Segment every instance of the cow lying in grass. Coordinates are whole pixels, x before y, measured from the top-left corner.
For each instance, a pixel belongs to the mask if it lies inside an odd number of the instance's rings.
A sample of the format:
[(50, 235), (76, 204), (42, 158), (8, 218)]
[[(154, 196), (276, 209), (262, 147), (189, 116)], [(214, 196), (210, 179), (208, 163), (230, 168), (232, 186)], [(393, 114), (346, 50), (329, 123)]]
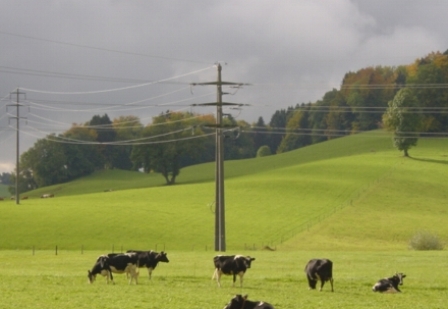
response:
[(236, 295), (235, 297), (231, 299), (230, 303), (229, 303), (222, 309), (274, 309), (274, 308), (271, 304), (261, 301), (251, 301), (247, 299), (248, 295), (243, 296), (241, 295)]
[(406, 276), (405, 274), (401, 273), (397, 273), (393, 276), (388, 278), (381, 279), (372, 287), (372, 291), (377, 292), (391, 292), (389, 293), (401, 292), (401, 291), (398, 287), (399, 285), (403, 285), (403, 280)]

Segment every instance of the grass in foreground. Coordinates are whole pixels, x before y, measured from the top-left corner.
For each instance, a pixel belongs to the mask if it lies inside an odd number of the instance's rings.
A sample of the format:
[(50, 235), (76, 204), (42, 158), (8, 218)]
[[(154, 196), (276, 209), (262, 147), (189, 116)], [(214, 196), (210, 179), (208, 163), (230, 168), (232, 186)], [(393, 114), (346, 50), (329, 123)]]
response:
[[(153, 279), (149, 281), (145, 269), (140, 270), (139, 285), (129, 286), (124, 275), (115, 274), (116, 285), (106, 285), (105, 279), (99, 276), (93, 285), (87, 283), (87, 269), (91, 268), (97, 256), (105, 252), (87, 252), (61, 251), (57, 257), (52, 251), (36, 251), (34, 256), (28, 251), (0, 251), (0, 259), (2, 266), (0, 277), (1, 308), (52, 308), (63, 307), (67, 309), (92, 308), (158, 308), (162, 309), (177, 308), (223, 308), (234, 294), (249, 294), (249, 299), (269, 301), (278, 309), (287, 308), (327, 308), (351, 308), (355, 309), (372, 308), (445, 308), (448, 292), (448, 278), (441, 269), (445, 267), (448, 256), (447, 251), (415, 252), (352, 252), (304, 251), (288, 252), (274, 251), (233, 252), (247, 254), (256, 258), (245, 277), (243, 288), (231, 286), (231, 277), (226, 276), (222, 278), (222, 288), (218, 288), (215, 282), (211, 281), (213, 270), (212, 258), (216, 252), (168, 252), (170, 263), (159, 264), (153, 274)], [(307, 261), (315, 257), (327, 257), (334, 261), (335, 293), (330, 293), (327, 283), (323, 292), (309, 291), (303, 270)], [(391, 275), (396, 271), (404, 272), (407, 276), (399, 294), (379, 294), (371, 292), (371, 287), (379, 279)]]

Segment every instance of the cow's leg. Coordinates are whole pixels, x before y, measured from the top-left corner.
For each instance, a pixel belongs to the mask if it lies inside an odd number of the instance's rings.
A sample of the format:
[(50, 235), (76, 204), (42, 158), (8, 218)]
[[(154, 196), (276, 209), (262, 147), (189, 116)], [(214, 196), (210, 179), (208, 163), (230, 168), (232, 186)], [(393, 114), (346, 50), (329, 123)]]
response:
[(138, 282), (139, 273), (137, 270), (135, 273), (134, 271), (134, 277), (135, 283), (137, 286)]
[(231, 286), (235, 287), (236, 275), (237, 274), (233, 273), (233, 285)]
[(219, 287), (221, 287), (220, 279), (221, 279), (222, 274), (221, 270), (218, 270), (217, 268), (217, 273), (216, 278), (218, 286)]
[(333, 278), (330, 278), (331, 290), (331, 292), (334, 292), (333, 283)]
[(136, 267), (133, 265), (130, 266), (128, 266), (128, 270), (130, 274), (130, 277), (129, 284), (132, 284), (133, 279), (137, 285), (139, 283), (137, 282), (138, 272), (136, 271)]
[(242, 289), (243, 284), (243, 280), (244, 272), (240, 272), (239, 274), (240, 280), (240, 286)]
[(320, 290), (318, 291), (322, 291), (323, 289), (324, 283), (325, 285), (325, 280), (324, 280), (319, 276), (320, 275), (316, 273), (317, 281), (321, 280), (320, 281), (321, 283)]
[(311, 290), (316, 288), (317, 281), (309, 276), (307, 276), (309, 287), (310, 291)]
[(111, 271), (108, 271), (108, 273), (107, 277), (111, 280), (112, 284), (116, 284), (115, 283), (113, 279), (113, 276)]
[(323, 289), (323, 285), (324, 287), (325, 281), (323, 280), (319, 280), (321, 281), (321, 285), (319, 291), (322, 291)]
[(148, 266), (148, 271), (149, 279), (151, 279), (152, 278), (152, 274), (153, 268), (149, 267)]

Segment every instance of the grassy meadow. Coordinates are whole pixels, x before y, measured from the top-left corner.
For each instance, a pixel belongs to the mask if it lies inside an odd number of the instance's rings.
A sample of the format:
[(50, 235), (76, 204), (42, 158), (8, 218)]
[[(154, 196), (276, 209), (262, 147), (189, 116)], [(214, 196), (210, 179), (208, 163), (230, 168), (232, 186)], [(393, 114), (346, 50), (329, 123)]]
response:
[[(246, 276), (243, 288), (231, 287), (231, 278), (224, 277), (221, 290), (210, 279), (213, 272), (214, 240), (214, 163), (208, 163), (182, 169), (176, 185), (165, 186), (163, 176), (115, 170), (99, 172), (79, 180), (26, 193), (29, 198), (16, 205), (14, 201), (0, 201), (0, 266), (0, 291), (4, 296), (0, 307), (51, 308), (62, 306), (67, 308), (221, 308), (236, 293), (249, 294), (249, 299), (264, 299), (278, 308), (444, 308), (448, 287), (448, 277), (443, 270), (447, 267), (448, 251), (412, 251), (408, 249), (409, 240), (417, 231), (428, 231), (437, 235), (445, 244), (448, 239), (448, 183), (448, 139), (420, 139), (417, 146), (409, 151), (412, 158), (404, 158), (401, 153), (392, 147), (391, 136), (379, 130), (337, 139), (274, 156), (225, 162), (226, 241), (228, 254), (240, 253), (255, 256), (256, 260)], [(104, 278), (99, 278), (92, 286), (87, 284), (87, 272), (99, 254), (130, 249), (149, 249), (168, 252), (170, 264), (159, 264), (150, 282), (142, 268), (138, 286), (128, 286), (124, 275), (115, 275), (117, 284), (107, 286)], [(308, 260), (316, 257), (330, 258), (334, 263), (335, 293), (330, 293), (326, 285), (324, 292), (308, 291), (303, 269)], [(377, 279), (392, 275), (396, 270), (408, 274), (400, 295), (378, 295), (370, 290)], [(48, 199), (39, 198), (42, 193), (54, 193), (56, 197)], [(276, 251), (264, 250), (268, 246)]]
[[(236, 294), (248, 294), (250, 300), (264, 300), (273, 304), (276, 309), (289, 308), (307, 308), (312, 309), (331, 308), (427, 308), (431, 309), (446, 308), (446, 300), (448, 296), (448, 279), (445, 272), (440, 270), (446, 268), (447, 255), (446, 251), (429, 251), (425, 252), (407, 251), (363, 251), (355, 252), (333, 251), (272, 251), (241, 252), (250, 254), (256, 258), (244, 278), (243, 289), (239, 287), (239, 282), (232, 288), (232, 277), (226, 276), (221, 279), (222, 287), (218, 288), (215, 282), (211, 280), (213, 269), (212, 258), (215, 252), (171, 251), (167, 254), (171, 262), (158, 265), (149, 281), (146, 270), (140, 269), (139, 285), (129, 285), (124, 275), (114, 274), (115, 285), (107, 285), (104, 277), (98, 277), (93, 284), (87, 284), (87, 271), (101, 251), (78, 252), (72, 251), (60, 251), (56, 257), (53, 251), (36, 251), (34, 256), (31, 252), (6, 250), (1, 252), (0, 290), (2, 294), (0, 308), (64, 308), (68, 309), (93, 308), (141, 308), (147, 309), (186, 308), (195, 309), (212, 308), (221, 309)], [(331, 256), (334, 263), (334, 293), (330, 293), (330, 284), (326, 284), (322, 292), (308, 290), (303, 268), (309, 257)], [(407, 274), (400, 294), (378, 294), (371, 291), (373, 284), (379, 279), (393, 274), (397, 268)]]

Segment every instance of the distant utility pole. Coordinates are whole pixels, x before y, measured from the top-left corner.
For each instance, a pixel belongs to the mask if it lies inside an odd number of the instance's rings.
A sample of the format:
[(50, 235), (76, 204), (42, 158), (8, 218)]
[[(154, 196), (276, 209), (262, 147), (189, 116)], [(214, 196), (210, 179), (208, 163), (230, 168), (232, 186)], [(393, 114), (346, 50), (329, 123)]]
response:
[(15, 118), (16, 120), (16, 169), (15, 190), (15, 195), (16, 205), (20, 204), (19, 194), (20, 196), (19, 187), (19, 153), (20, 155), (19, 148), (19, 130), (20, 116), (19, 112), (22, 105), (20, 103), (20, 95), (25, 95), (25, 93), (19, 91), (19, 88), (17, 88), (16, 91), (10, 93), (10, 97), (11, 101), (12, 99), (15, 94), (16, 98), (16, 103), (11, 105), (6, 105), (9, 106), (15, 106), (16, 108), (16, 116), (14, 117), (9, 117), (11, 118)]
[(217, 64), (218, 74), (217, 82), (194, 83), (190, 84), (193, 86), (200, 85), (217, 85), (217, 102), (198, 104), (193, 104), (193, 106), (217, 106), (216, 125), (216, 147), (215, 160), (216, 164), (215, 177), (216, 184), (215, 205), (215, 251), (219, 251), (226, 252), (225, 222), (225, 213), (224, 190), (224, 157), (223, 132), (224, 126), (222, 122), (223, 113), (221, 108), (224, 106), (243, 106), (244, 104), (222, 102), (222, 97), (224, 93), (222, 91), (222, 86), (237, 86), (249, 85), (244, 83), (224, 82), (221, 79), (221, 72), (222, 68), (220, 63)]

